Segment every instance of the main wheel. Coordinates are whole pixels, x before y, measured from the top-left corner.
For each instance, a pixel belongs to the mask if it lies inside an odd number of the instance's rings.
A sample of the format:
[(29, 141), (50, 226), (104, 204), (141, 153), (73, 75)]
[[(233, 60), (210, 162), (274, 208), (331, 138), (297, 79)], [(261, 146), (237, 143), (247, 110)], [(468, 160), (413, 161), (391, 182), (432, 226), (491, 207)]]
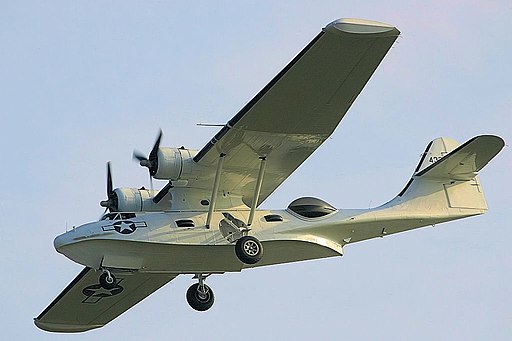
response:
[(214, 302), (214, 294), (212, 289), (205, 284), (203, 284), (204, 291), (199, 289), (199, 282), (189, 287), (186, 294), (187, 301), (190, 306), (194, 309), (198, 311), (205, 311), (211, 308)]
[(109, 272), (104, 272), (101, 276), (100, 274), (99, 281), (100, 284), (104, 289), (109, 290), (115, 288), (117, 284), (116, 281), (115, 276)]
[(248, 264), (254, 264), (258, 262), (262, 257), (263, 253), (263, 249), (261, 244), (259, 240), (254, 237), (250, 236), (244, 236), (237, 240), (235, 247), (235, 252), (237, 256), (243, 263)]

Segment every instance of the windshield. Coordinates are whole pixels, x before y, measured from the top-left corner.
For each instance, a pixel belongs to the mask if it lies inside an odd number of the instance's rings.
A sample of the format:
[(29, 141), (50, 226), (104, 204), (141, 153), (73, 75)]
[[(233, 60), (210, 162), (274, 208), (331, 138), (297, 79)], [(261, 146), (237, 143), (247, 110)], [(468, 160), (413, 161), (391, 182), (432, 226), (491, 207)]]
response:
[(112, 212), (103, 215), (100, 220), (122, 220), (131, 219), (136, 217), (136, 215), (135, 213), (127, 212), (129, 213), (123, 212)]

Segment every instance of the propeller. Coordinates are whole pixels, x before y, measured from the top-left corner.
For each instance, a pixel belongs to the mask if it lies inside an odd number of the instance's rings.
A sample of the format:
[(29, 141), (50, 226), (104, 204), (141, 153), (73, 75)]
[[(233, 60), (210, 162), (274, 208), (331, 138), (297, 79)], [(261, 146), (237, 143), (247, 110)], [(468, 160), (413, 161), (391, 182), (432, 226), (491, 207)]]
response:
[(163, 133), (160, 128), (157, 138), (151, 151), (148, 157), (136, 150), (134, 150), (133, 155), (133, 159), (138, 161), (141, 166), (148, 168), (150, 179), (151, 191), (153, 191), (152, 177), (155, 175), (158, 169), (158, 155), (157, 155), (160, 143)]
[(101, 201), (100, 204), (101, 207), (105, 207), (105, 212), (110, 209), (110, 212), (116, 212), (118, 209), (118, 198), (116, 193), (114, 192), (113, 187), (111, 169), (111, 164), (109, 161), (107, 164), (107, 200)]
[(158, 158), (157, 156), (158, 150), (163, 133), (160, 128), (157, 138), (153, 147), (148, 157), (136, 150), (133, 153), (133, 159), (138, 160), (140, 165), (144, 167), (147, 167), (151, 176), (155, 175), (158, 169)]

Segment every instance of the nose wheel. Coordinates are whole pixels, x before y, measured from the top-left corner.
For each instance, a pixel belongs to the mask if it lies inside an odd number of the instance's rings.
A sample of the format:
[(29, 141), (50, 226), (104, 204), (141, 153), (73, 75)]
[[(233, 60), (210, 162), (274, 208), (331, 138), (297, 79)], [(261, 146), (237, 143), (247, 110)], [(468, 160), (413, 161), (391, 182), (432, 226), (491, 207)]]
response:
[(205, 311), (211, 308), (214, 302), (214, 294), (212, 289), (204, 283), (204, 280), (207, 276), (201, 274), (197, 275), (199, 282), (194, 284), (187, 289), (186, 298), (188, 303), (194, 310), (201, 311)]

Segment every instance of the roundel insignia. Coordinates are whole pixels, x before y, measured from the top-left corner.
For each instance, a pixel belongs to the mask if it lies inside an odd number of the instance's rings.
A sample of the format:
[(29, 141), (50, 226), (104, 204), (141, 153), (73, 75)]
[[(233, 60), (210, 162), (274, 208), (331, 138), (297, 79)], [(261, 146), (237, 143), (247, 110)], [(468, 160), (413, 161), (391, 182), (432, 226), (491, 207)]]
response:
[(102, 226), (103, 231), (110, 231), (114, 230), (118, 233), (126, 235), (134, 233), (138, 228), (146, 228), (147, 226), (146, 222), (142, 221), (136, 222), (134, 222), (130, 220), (120, 220), (116, 221), (111, 224)]
[(100, 284), (93, 284), (83, 289), (82, 292), (85, 297), (82, 303), (91, 304), (95, 304), (104, 299), (112, 297), (121, 293), (125, 289), (118, 284), (113, 288), (109, 290), (102, 288)]
[(113, 226), (116, 232), (123, 234), (130, 234), (134, 232), (137, 228), (136, 224), (131, 221), (118, 221), (113, 224)]

